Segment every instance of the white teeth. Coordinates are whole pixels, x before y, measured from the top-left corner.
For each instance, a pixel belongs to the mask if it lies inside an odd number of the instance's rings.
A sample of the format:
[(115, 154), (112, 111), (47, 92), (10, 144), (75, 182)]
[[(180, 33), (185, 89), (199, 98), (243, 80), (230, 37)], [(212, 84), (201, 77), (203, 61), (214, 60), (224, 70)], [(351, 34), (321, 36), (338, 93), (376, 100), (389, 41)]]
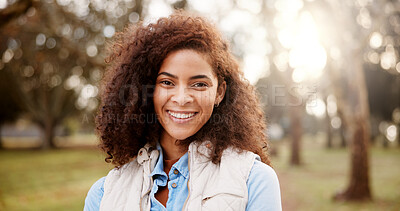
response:
[(169, 111), (168, 112), (169, 114), (176, 118), (183, 119), (189, 118), (195, 115), (195, 113), (186, 113), (188, 114), (181, 113), (177, 113)]

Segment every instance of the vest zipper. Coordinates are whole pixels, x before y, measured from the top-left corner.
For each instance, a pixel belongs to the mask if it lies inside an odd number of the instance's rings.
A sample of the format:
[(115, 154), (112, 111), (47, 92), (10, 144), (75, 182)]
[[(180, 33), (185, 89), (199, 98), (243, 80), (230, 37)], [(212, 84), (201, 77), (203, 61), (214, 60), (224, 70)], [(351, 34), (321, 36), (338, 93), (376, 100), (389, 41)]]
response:
[(182, 209), (182, 211), (184, 211), (186, 207), (188, 200), (190, 196), (190, 188), (189, 184), (190, 178), (190, 157), (191, 159), (190, 155), (190, 151), (188, 151), (188, 166), (189, 176), (187, 184), (188, 190), (188, 194), (187, 199), (186, 199)]

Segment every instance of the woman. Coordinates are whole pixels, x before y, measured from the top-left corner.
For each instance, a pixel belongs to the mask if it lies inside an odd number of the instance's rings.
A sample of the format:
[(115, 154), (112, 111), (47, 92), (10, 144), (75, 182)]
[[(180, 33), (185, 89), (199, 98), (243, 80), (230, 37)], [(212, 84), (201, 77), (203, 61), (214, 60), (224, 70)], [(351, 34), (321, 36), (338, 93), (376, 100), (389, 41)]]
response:
[(96, 120), (97, 130), (101, 140), (101, 147), (109, 155), (105, 160), (117, 166), (92, 186), (85, 201), (85, 210), (281, 210), (279, 182), (267, 156), (262, 152), (267, 145), (264, 118), (254, 89), (244, 78), (237, 63), (230, 53), (226, 42), (215, 28), (203, 18), (191, 16), (180, 11), (168, 17), (159, 19), (156, 24), (130, 26), (116, 36), (112, 46), (112, 53), (107, 61), (110, 65), (104, 80), (104, 90), (102, 94), (102, 105)]

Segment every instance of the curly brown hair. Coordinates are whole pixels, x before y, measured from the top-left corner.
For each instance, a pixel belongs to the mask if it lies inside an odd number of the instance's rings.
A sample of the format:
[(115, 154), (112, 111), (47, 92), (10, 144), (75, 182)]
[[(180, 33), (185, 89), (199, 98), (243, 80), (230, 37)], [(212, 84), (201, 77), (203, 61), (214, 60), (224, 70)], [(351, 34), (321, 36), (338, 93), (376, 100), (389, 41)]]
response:
[(106, 60), (108, 67), (104, 82), (101, 96), (102, 104), (96, 117), (96, 128), (101, 140), (100, 146), (108, 155), (105, 162), (111, 162), (118, 167), (122, 166), (136, 156), (140, 148), (149, 143), (155, 146), (161, 135), (162, 127), (158, 121), (154, 109), (152, 97), (158, 72), (163, 61), (169, 53), (177, 50), (186, 49), (194, 50), (207, 56), (220, 85), (225, 80), (227, 87), (226, 94), (219, 106), (215, 108), (211, 117), (201, 129), (194, 135), (184, 140), (180, 140), (179, 144), (186, 147), (193, 141), (201, 142), (206, 140), (210, 141), (212, 152), (210, 158), (213, 163), (219, 163), (223, 150), (230, 146), (239, 150), (246, 150), (251, 151), (259, 155), (264, 163), (270, 164), (268, 156), (263, 152), (267, 147), (266, 126), (263, 113), (253, 86), (249, 84), (240, 70), (238, 64), (230, 52), (226, 42), (213, 24), (202, 18), (179, 11), (166, 18), (161, 18), (155, 23), (146, 25), (142, 23), (126, 27), (124, 31), (116, 34), (110, 46), (111, 53)]

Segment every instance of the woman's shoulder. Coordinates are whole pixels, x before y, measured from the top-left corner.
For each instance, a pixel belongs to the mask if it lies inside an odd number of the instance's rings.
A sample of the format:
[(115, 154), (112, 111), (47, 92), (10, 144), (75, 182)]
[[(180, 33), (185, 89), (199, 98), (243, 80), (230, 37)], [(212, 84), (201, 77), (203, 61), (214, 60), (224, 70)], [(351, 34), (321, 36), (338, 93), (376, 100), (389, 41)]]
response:
[(104, 184), (106, 177), (102, 177), (93, 184), (88, 193), (86, 197), (85, 202), (84, 210), (99, 210), (101, 200), (103, 196), (104, 192)]
[(276, 173), (274, 169), (270, 166), (258, 160), (255, 160), (252, 168), (249, 175), (247, 183), (248, 183), (248, 187), (250, 185), (261, 188), (262, 187), (266, 188), (267, 190), (276, 191), (277, 188), (279, 191), (279, 181)]
[(99, 179), (94, 183), (89, 191), (90, 193), (90, 191), (97, 192), (102, 192), (104, 191), (103, 187), (106, 177), (105, 175), (104, 177), (103, 177)]
[(261, 177), (265, 179), (268, 178), (272, 180), (278, 180), (277, 175), (274, 169), (270, 166), (258, 160), (255, 160), (251, 171), (250, 174), (254, 178), (256, 178)]
[(252, 168), (247, 182), (249, 197), (248, 205), (246, 210), (282, 210), (281, 206), (281, 202), (280, 187), (278, 178), (276, 173), (274, 169), (268, 165), (256, 159)]

